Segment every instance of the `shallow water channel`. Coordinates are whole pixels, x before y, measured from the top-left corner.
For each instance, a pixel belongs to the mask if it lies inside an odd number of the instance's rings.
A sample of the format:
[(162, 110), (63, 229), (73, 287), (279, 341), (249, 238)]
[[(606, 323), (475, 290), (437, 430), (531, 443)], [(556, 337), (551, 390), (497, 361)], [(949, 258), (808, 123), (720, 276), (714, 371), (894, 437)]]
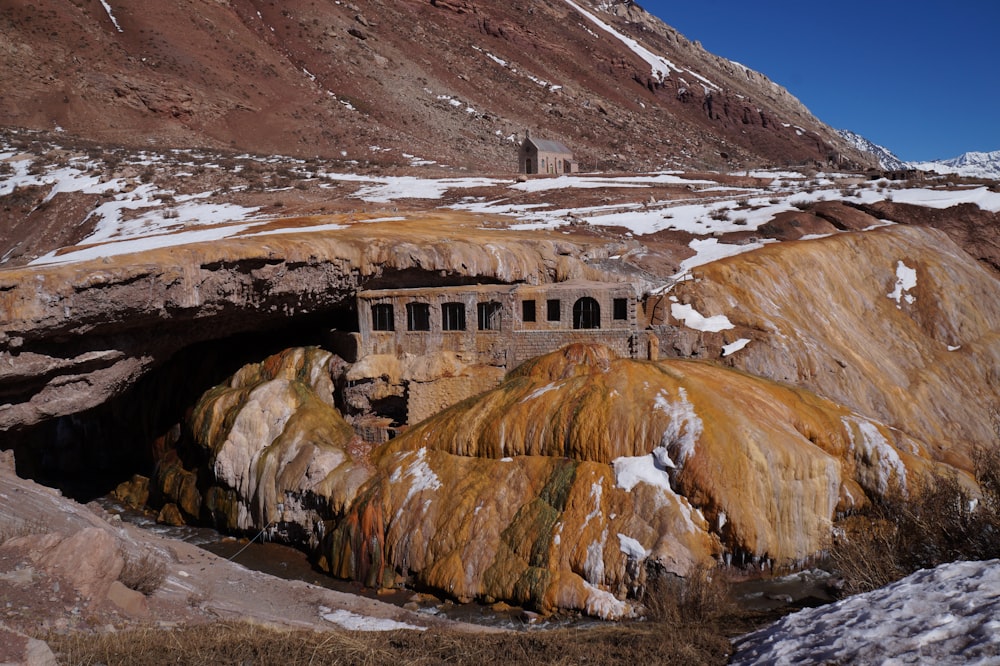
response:
[[(127, 507), (108, 495), (97, 501), (108, 513), (120, 515), (123, 520), (163, 536), (187, 542), (248, 568), (288, 580), (298, 580), (337, 591), (376, 599), (418, 612), (441, 616), (458, 621), (510, 629), (546, 629), (602, 625), (600, 620), (573, 615), (542, 618), (521, 608), (475, 603), (460, 604), (431, 594), (407, 589), (377, 591), (355, 582), (335, 578), (313, 567), (305, 553), (286, 545), (223, 535), (211, 528), (188, 526), (175, 527), (159, 524), (152, 515)], [(811, 569), (779, 577), (753, 578), (734, 583), (732, 590), (737, 604), (747, 610), (770, 611), (781, 614), (834, 601), (829, 591), (831, 578), (827, 572)]]
[(537, 629), (595, 625), (601, 621), (584, 617), (570, 616), (541, 619), (538, 615), (517, 607), (494, 606), (477, 603), (460, 604), (431, 594), (407, 589), (377, 591), (352, 581), (335, 578), (313, 567), (305, 553), (292, 547), (281, 544), (228, 536), (206, 527), (186, 526), (174, 527), (157, 523), (154, 516), (125, 506), (109, 496), (96, 500), (107, 512), (120, 516), (122, 520), (157, 534), (189, 543), (248, 568), (288, 580), (298, 580), (337, 591), (372, 598), (418, 612), (445, 617), (452, 620), (510, 629)]

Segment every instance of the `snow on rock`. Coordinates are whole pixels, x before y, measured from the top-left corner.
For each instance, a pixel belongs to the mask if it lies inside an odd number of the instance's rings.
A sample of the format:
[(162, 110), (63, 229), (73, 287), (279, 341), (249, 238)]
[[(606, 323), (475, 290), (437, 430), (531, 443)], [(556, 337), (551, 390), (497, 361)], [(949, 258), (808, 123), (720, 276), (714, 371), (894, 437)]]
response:
[[(375, 184), (362, 187), (352, 196), (371, 203), (387, 203), (400, 199), (440, 199), (448, 190), (457, 189), (494, 186), (502, 182), (493, 179), (479, 178), (425, 179), (407, 176), (374, 178)], [(343, 180), (356, 180), (348, 175), (342, 174), (331, 178)]]
[(669, 481), (665, 471), (657, 465), (653, 455), (631, 457), (618, 457), (612, 463), (616, 476), (616, 485), (626, 491), (630, 491), (641, 482), (670, 491)]
[[(943, 189), (917, 188), (892, 191), (891, 198), (893, 202), (923, 206), (931, 208), (943, 209), (965, 203), (972, 203), (984, 210), (996, 213), (1000, 211), (1000, 194), (985, 187), (979, 187), (970, 189)], [(886, 199), (886, 194), (873, 190), (862, 190), (853, 200), (858, 200), (863, 203), (871, 203)]]
[(426, 460), (427, 448), (421, 448), (413, 454), (414, 460), (407, 466), (401, 466), (396, 469), (390, 479), (391, 483), (399, 483), (407, 480), (410, 485), (405, 499), (401, 506), (407, 505), (414, 495), (425, 490), (431, 491), (439, 489), (441, 485), (440, 480), (428, 464)]
[(674, 318), (683, 322), (686, 327), (703, 332), (718, 332), (734, 328), (734, 326), (725, 315), (717, 315), (706, 317), (695, 310), (693, 306), (679, 303), (671, 303), (671, 313)]
[(384, 631), (407, 630), (423, 631), (427, 628), (395, 620), (365, 616), (343, 609), (334, 611), (324, 606), (320, 606), (319, 611), (322, 618), (344, 629), (351, 631)]
[[(686, 390), (682, 387), (678, 387), (678, 401), (670, 402), (666, 389), (661, 389), (654, 398), (654, 408), (666, 414), (669, 418), (668, 424), (661, 437), (657, 451), (662, 448), (668, 453), (672, 450), (676, 459), (676, 464), (682, 466), (694, 453), (696, 445), (704, 429), (702, 421), (695, 411), (694, 405), (689, 401)], [(662, 458), (657, 457), (658, 462), (666, 463)], [(673, 459), (667, 458), (673, 465)]]
[(681, 72), (682, 70), (667, 58), (656, 54), (645, 48), (634, 39), (623, 34), (612, 27), (593, 14), (587, 11), (571, 0), (566, 0), (567, 3), (599, 28), (619, 40), (628, 48), (650, 65), (653, 76), (661, 80), (669, 77), (671, 71)]
[(680, 279), (689, 273), (691, 269), (726, 257), (735, 256), (764, 246), (763, 242), (740, 244), (742, 245), (720, 243), (715, 237), (707, 239), (693, 239), (688, 246), (695, 251), (695, 255), (684, 260), (680, 264), (680, 269), (673, 279)]
[(914, 303), (915, 297), (907, 292), (915, 287), (917, 283), (917, 275), (916, 270), (905, 265), (906, 264), (900, 259), (897, 264), (896, 273), (897, 280), (893, 291), (886, 295), (897, 303), (897, 308), (901, 308), (902, 300), (909, 304)]
[(738, 351), (742, 350), (751, 340), (746, 338), (741, 338), (733, 342), (722, 346), (722, 356), (726, 357), (731, 355)]
[(620, 551), (632, 560), (639, 561), (648, 557), (650, 551), (644, 548), (639, 541), (622, 533), (618, 533), (620, 545)]
[[(856, 447), (860, 458), (869, 462), (875, 468), (877, 489), (880, 493), (884, 493), (890, 488), (890, 481), (894, 478), (906, 489), (906, 468), (898, 453), (891, 445), (875, 424), (863, 417), (854, 417), (844, 417), (843, 422), (852, 448)], [(855, 427), (859, 436), (855, 437)]]
[(795, 613), (766, 628), (737, 639), (731, 664), (770, 664), (774, 665), (837, 664), (995, 664), (1000, 663), (1000, 568), (1000, 560), (981, 562), (954, 562), (929, 570), (921, 570), (887, 587), (849, 598), (828, 606), (808, 609)]
[(117, 32), (122, 33), (123, 30), (114, 15), (111, 7), (107, 0), (100, 0), (101, 4), (105, 10), (109, 18), (112, 22)]
[(618, 599), (608, 591), (602, 590), (585, 581), (582, 583), (588, 593), (585, 610), (588, 615), (607, 620), (618, 620), (636, 616), (635, 608), (627, 602)]

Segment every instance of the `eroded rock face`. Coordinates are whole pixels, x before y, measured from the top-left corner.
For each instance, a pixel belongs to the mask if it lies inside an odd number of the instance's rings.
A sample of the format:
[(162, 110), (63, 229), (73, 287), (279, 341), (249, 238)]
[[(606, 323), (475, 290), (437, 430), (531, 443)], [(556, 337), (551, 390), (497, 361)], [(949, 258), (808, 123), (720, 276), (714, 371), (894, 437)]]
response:
[[(341, 455), (309, 492), (327, 509), (306, 520), (314, 534), (326, 515), (319, 560), (330, 572), (378, 587), (407, 579), (463, 599), (500, 599), (548, 610), (565, 607), (612, 618), (629, 615), (650, 570), (682, 575), (713, 558), (800, 560), (823, 550), (835, 518), (896, 487), (906, 492), (931, 471), (955, 472), (968, 483), (972, 446), (990, 443), (989, 417), (1000, 343), (991, 323), (1000, 320), (1000, 295), (995, 278), (937, 231), (894, 226), (882, 230), (769, 247), (698, 268), (668, 295), (705, 316), (725, 316), (730, 325), (715, 332), (664, 326), (656, 329), (666, 345), (692, 333), (691, 348), (703, 360), (621, 360), (601, 346), (571, 346), (523, 364), (494, 390), (463, 400), (372, 451), (369, 457)], [(228, 482), (240, 528), (263, 527), (274, 515), (274, 500), (295, 483), (274, 489), (260, 472), (279, 473), (256, 457), (312, 402), (290, 399), (281, 377), (308, 378), (309, 391), (329, 396), (329, 363), (318, 353), (295, 350), (247, 369), (203, 399), (197, 428), (213, 453), (213, 471)]]
[(193, 410), (192, 427), (198, 444), (204, 448), (214, 483), (205, 494), (205, 508), (220, 525), (231, 530), (260, 529), (271, 526), (297, 541), (314, 542), (322, 532), (322, 521), (342, 511), (370, 472), (359, 454), (364, 450), (351, 428), (334, 406), (330, 366), (334, 357), (328, 352), (312, 348), (290, 350), (241, 369), (230, 381), (207, 392)]
[(325, 547), (332, 572), (376, 585), (384, 583), (383, 568), (411, 573), (416, 581), (464, 598), (500, 598), (551, 610), (558, 607), (615, 616), (630, 612), (627, 596), (644, 585), (647, 567), (682, 575), (723, 552), (789, 561), (804, 558), (822, 549), (836, 514), (862, 505), (871, 496), (902, 485), (929, 468), (927, 449), (908, 437), (812, 394), (699, 361), (645, 362), (614, 358), (605, 347), (574, 345), (528, 363), (509, 375), (500, 388), (446, 410), (377, 451), (379, 473), (365, 487)]
[(703, 362), (681, 361), (643, 362), (616, 358), (603, 346), (574, 345), (528, 363), (509, 375), (499, 388), (452, 407), (374, 451), (369, 458), (351, 453), (351, 431), (329, 403), (330, 356), (318, 350), (292, 350), (240, 371), (230, 382), (209, 392), (195, 410), (195, 431), (211, 452), (211, 471), (231, 503), (215, 503), (238, 529), (262, 528), (273, 521), (298, 525), (313, 536), (332, 526), (321, 543), (320, 560), (331, 573), (378, 587), (407, 579), (463, 599), (498, 599), (548, 610), (575, 609), (607, 618), (636, 613), (635, 599), (650, 570), (682, 575), (724, 553), (794, 561), (822, 549), (836, 513), (858, 507), (871, 496), (902, 485), (931, 467), (926, 447), (900, 433), (810, 393)]
[[(198, 342), (286, 325), (292, 317), (323, 317), (321, 329), (351, 332), (355, 294), (367, 284), (398, 284), (394, 280), (476, 280), (508, 282), (551, 280), (557, 273), (600, 279), (606, 273), (586, 265), (585, 259), (607, 257), (622, 251), (623, 244), (587, 237), (572, 241), (557, 237), (516, 237), (483, 229), (481, 217), (450, 212), (383, 226), (376, 238), (365, 223), (328, 234), (271, 235), (265, 244), (254, 238), (224, 240), (67, 264), (8, 270), (0, 278), (0, 431), (23, 429), (45, 421), (93, 408), (122, 393), (177, 351)], [(351, 221), (339, 215), (328, 218), (349, 226)]]
[[(1000, 402), (996, 371), (1000, 357), (1000, 282), (941, 232), (918, 227), (892, 226), (859, 234), (840, 234), (803, 243), (784, 243), (696, 268), (691, 280), (676, 285), (671, 296), (705, 316), (726, 316), (733, 327), (718, 333), (681, 330), (698, 338), (694, 352), (757, 375), (809, 389), (926, 444), (932, 458), (971, 470), (970, 453), (975, 446), (994, 446), (996, 436), (990, 416)], [(746, 339), (746, 346), (722, 359), (722, 345)]]

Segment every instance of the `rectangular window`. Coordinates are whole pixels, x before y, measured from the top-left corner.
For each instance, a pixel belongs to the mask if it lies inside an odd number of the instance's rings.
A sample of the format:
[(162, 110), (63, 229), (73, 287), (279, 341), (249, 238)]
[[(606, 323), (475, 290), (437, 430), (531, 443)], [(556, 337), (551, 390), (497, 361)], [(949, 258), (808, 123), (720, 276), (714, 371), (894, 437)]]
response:
[(524, 300), (522, 303), (522, 322), (536, 322), (536, 304), (534, 300)]
[(464, 303), (456, 302), (442, 303), (442, 330), (449, 331), (465, 330), (465, 307)]
[(615, 298), (613, 301), (613, 320), (628, 320), (628, 299), (624, 298)]
[(501, 315), (502, 307), (500, 303), (495, 301), (483, 302), (477, 304), (477, 312), (478, 326), (479, 330), (500, 330), (501, 326)]
[(426, 303), (412, 302), (406, 304), (407, 312), (407, 322), (408, 330), (413, 331), (430, 331), (430, 306)]
[(547, 321), (560, 321), (561, 317), (561, 301), (558, 299), (547, 299)]
[(394, 331), (393, 305), (384, 303), (377, 303), (371, 305), (372, 327), (373, 331)]

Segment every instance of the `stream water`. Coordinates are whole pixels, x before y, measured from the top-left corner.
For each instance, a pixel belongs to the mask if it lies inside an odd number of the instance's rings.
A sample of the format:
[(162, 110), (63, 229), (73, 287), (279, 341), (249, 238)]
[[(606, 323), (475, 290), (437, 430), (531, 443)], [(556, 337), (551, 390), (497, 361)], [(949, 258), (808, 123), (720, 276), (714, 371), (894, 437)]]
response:
[[(476, 603), (461, 604), (426, 593), (406, 589), (377, 591), (355, 582), (335, 578), (315, 568), (304, 552), (282, 544), (233, 538), (206, 527), (185, 526), (177, 527), (159, 524), (152, 515), (126, 507), (109, 496), (96, 500), (110, 513), (120, 515), (123, 520), (163, 536), (187, 542), (248, 568), (289, 580), (298, 580), (337, 591), (371, 598), (423, 613), (443, 616), (458, 621), (510, 629), (544, 629), (595, 626), (602, 621), (578, 616), (560, 616), (541, 619), (537, 615), (516, 607), (493, 606)], [(732, 591), (736, 602), (744, 609), (757, 611), (764, 610), (780, 614), (833, 601), (830, 591), (831, 574), (821, 570), (810, 569), (780, 577), (752, 578), (733, 584)]]
[(224, 535), (210, 528), (191, 526), (169, 526), (156, 523), (155, 516), (124, 506), (109, 495), (96, 500), (109, 513), (119, 515), (122, 520), (162, 536), (187, 542), (248, 568), (289, 580), (298, 580), (337, 591), (371, 598), (419, 612), (446, 617), (453, 620), (509, 629), (547, 629), (572, 626), (576, 627), (600, 624), (597, 620), (573, 616), (540, 619), (537, 615), (516, 607), (507, 608), (476, 603), (461, 604), (426, 593), (406, 589), (377, 591), (355, 582), (335, 578), (315, 568), (304, 552), (283, 544), (236, 538)]

